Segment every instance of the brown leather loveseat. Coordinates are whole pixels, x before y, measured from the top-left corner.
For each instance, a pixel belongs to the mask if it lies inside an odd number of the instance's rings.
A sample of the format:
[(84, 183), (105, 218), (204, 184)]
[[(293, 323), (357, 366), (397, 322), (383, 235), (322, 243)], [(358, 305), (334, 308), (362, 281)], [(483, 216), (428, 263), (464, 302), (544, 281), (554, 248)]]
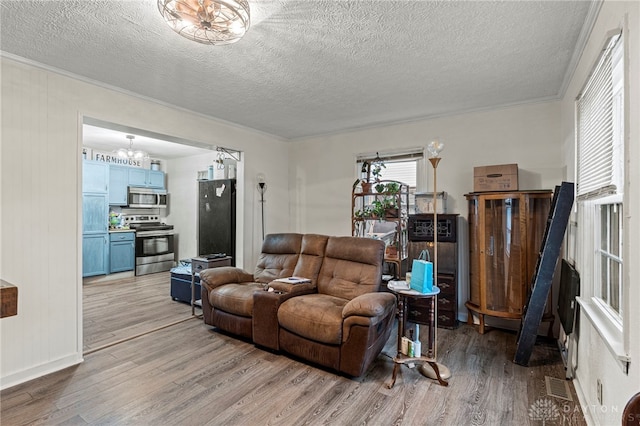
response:
[[(255, 273), (250, 274), (236, 267), (213, 268), (201, 272), (202, 302), (205, 323), (251, 340), (257, 345), (278, 351), (283, 351), (303, 359), (352, 376), (361, 376), (380, 353), (390, 334), (395, 313), (396, 299), (391, 293), (377, 292), (381, 282), (384, 242), (371, 239), (351, 237), (333, 237), (311, 234), (270, 234), (265, 238)], [(309, 278), (312, 282), (301, 284), (290, 284), (273, 281), (292, 276)]]

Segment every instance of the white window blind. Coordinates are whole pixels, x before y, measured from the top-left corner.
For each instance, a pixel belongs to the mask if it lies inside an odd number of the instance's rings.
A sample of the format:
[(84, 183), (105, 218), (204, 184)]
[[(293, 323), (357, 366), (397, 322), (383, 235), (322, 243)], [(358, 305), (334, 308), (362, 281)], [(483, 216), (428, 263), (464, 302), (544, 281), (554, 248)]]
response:
[(616, 145), (615, 137), (614, 108), (613, 55), (616, 44), (620, 36), (616, 35), (612, 38), (603, 52), (585, 86), (576, 101), (577, 157), (577, 193), (580, 200), (615, 193), (620, 189), (617, 181), (619, 174), (616, 168)]
[(417, 164), (416, 160), (409, 160), (411, 161), (406, 161), (386, 163), (386, 167), (382, 173), (382, 179), (389, 180), (393, 180), (405, 183), (410, 187), (415, 187), (417, 179)]
[(395, 153), (381, 153), (360, 155), (357, 159), (357, 163), (359, 170), (365, 160), (372, 163), (379, 159), (385, 163), (385, 168), (382, 169), (381, 176), (381, 180), (394, 180), (402, 182), (406, 184), (411, 188), (415, 188), (417, 183), (417, 175), (418, 161), (424, 158), (423, 148), (417, 148)]

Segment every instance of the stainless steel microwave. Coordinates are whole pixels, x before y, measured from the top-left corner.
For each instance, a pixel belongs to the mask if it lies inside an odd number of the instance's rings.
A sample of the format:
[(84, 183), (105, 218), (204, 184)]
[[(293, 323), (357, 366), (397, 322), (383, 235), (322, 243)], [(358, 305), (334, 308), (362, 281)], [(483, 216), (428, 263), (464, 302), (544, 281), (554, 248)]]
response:
[(127, 202), (127, 206), (131, 208), (167, 208), (168, 196), (166, 190), (155, 189), (139, 187), (128, 187)]

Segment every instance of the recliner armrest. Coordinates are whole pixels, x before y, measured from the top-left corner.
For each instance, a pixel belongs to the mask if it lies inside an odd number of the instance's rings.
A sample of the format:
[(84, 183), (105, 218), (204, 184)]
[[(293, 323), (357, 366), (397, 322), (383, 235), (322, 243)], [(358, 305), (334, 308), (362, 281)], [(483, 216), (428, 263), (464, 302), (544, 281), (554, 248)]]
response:
[(254, 302), (253, 311), (253, 340), (255, 344), (274, 350), (279, 350), (279, 324), (277, 315), (280, 305), (289, 299), (305, 294), (316, 293), (316, 287), (310, 283), (300, 284), (289, 284), (277, 282), (273, 282), (268, 285), (275, 291), (258, 291), (254, 293), (253, 298)]
[(209, 290), (209, 291), (223, 285), (232, 283), (253, 282), (254, 280), (254, 276), (237, 267), (225, 266), (227, 267), (220, 267), (207, 269), (201, 272), (200, 273), (200, 279), (201, 285)]
[(309, 283), (291, 284), (275, 281), (271, 281), (268, 286), (269, 288), (273, 288), (275, 292), (282, 293), (293, 296), (315, 293), (317, 292), (317, 288), (315, 284)]
[(397, 299), (394, 294), (383, 292), (376, 292), (374, 293), (367, 293), (356, 297), (347, 303), (343, 308), (342, 316), (343, 318), (343, 334), (342, 339), (343, 343), (347, 342), (351, 335), (352, 327), (360, 326), (379, 329), (385, 326), (395, 314), (396, 304)]
[(376, 292), (374, 293), (367, 293), (356, 297), (348, 302), (343, 308), (342, 317), (346, 318), (350, 316), (356, 316), (375, 317), (384, 316), (391, 310), (395, 309), (396, 305), (396, 298), (394, 294), (383, 292)]

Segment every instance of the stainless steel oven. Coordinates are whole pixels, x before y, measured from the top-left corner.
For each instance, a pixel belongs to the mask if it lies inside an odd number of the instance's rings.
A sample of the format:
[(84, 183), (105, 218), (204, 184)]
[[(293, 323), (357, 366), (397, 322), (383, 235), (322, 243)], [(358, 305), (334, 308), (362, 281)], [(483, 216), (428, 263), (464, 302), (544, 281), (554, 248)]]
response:
[(159, 222), (158, 216), (135, 215), (125, 217), (125, 221), (130, 227), (136, 231), (135, 244), (135, 261), (136, 265), (135, 272), (136, 275), (142, 275), (170, 270), (175, 265), (174, 242), (175, 233), (172, 225), (167, 225)]

